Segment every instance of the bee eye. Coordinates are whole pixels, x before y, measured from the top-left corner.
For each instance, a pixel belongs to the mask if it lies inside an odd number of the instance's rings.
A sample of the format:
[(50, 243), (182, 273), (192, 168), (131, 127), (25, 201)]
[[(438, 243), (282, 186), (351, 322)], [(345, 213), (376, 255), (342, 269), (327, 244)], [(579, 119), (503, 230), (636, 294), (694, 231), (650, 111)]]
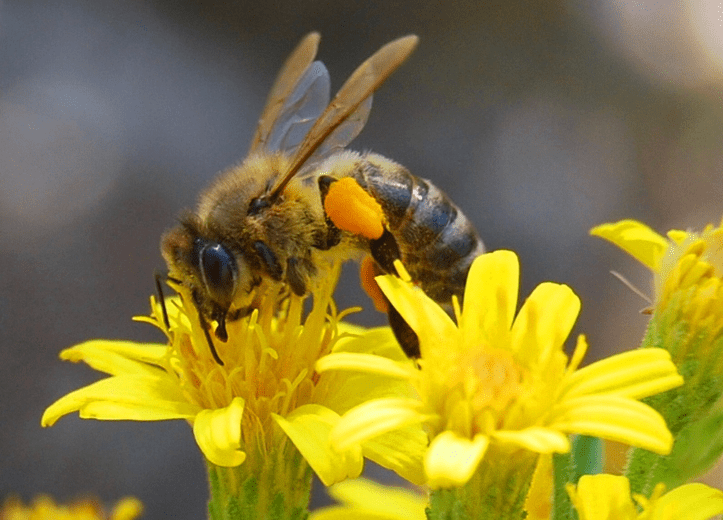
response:
[(200, 251), (198, 260), (201, 273), (206, 287), (213, 299), (219, 302), (230, 302), (233, 297), (235, 290), (238, 271), (234, 256), (222, 244), (207, 244)]

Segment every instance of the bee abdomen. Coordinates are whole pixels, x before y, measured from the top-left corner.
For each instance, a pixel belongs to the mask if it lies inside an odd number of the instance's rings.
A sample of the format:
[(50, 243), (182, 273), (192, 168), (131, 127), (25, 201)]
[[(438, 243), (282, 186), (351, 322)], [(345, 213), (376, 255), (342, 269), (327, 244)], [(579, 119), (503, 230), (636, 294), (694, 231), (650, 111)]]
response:
[(421, 284), (424, 291), (433, 299), (441, 303), (449, 302), (453, 294), (462, 296), (468, 271), (473, 260), (484, 252), (483, 244), (472, 224), (445, 194), (430, 182), (414, 176), (406, 169), (398, 165), (393, 168), (381, 168), (372, 162), (368, 162), (357, 171), (354, 178), (380, 203), (388, 221), (389, 230), (397, 242), (403, 262), (413, 279)]

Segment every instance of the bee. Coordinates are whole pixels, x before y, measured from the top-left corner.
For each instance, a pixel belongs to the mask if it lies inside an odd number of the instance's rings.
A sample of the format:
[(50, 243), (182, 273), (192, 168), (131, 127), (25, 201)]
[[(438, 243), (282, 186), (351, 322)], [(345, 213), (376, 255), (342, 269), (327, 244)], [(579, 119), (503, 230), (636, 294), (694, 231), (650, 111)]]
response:
[[(453, 295), (461, 296), (472, 260), (485, 250), (472, 224), (444, 193), (428, 181), (414, 176), (404, 167), (380, 155), (354, 152), (344, 149), (363, 129), (371, 109), (372, 94), (416, 47), (418, 37), (410, 35), (388, 43), (359, 66), (329, 103), (330, 78), (324, 65), (315, 59), (320, 35), (312, 32), (303, 39), (283, 66), (271, 90), (245, 161), (222, 172), (201, 196), (196, 211), (182, 214), (179, 225), (162, 236), (161, 251), (169, 269), (169, 278), (189, 289), (215, 360), (222, 365), (209, 332), (212, 321), (217, 323), (213, 333), (219, 341), (227, 342), (226, 324), (253, 308), (252, 295), (261, 282), (281, 283), (298, 296), (308, 294), (333, 260), (371, 258), (372, 274), (395, 273), (394, 261), (400, 259), (414, 281), (435, 301), (448, 305)], [(394, 308), (388, 308), (390, 323), (408, 356), (419, 357), (418, 339)], [(371, 207), (371, 215), (354, 209), (359, 203)], [(369, 232), (367, 224), (377, 228)]]

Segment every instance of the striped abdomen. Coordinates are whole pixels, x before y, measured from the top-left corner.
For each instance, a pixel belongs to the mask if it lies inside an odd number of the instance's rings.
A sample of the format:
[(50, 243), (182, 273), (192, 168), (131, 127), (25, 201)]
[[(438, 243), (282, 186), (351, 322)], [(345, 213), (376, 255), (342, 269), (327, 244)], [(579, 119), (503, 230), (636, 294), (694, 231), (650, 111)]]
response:
[[(462, 297), (467, 276), (472, 261), (484, 251), (484, 246), (472, 224), (445, 194), (430, 182), (414, 176), (403, 167), (375, 154), (369, 154), (362, 158), (358, 168), (354, 169), (352, 175), (361, 186), (380, 203), (388, 220), (388, 228), (398, 247), (402, 261), (414, 281), (419, 283), (426, 294), (439, 303), (449, 303), (453, 294)], [(375, 258), (386, 270), (390, 268)]]

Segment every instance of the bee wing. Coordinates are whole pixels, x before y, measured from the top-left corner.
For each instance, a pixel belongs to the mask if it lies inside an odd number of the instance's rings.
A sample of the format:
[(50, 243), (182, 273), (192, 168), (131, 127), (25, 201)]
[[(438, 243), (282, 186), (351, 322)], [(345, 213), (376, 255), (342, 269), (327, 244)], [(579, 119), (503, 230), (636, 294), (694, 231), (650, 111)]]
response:
[[(347, 120), (357, 118), (357, 111), (369, 97), (410, 54), (418, 42), (418, 36), (410, 35), (393, 41), (384, 46), (359, 66), (341, 88), (324, 112), (316, 121), (299, 146), (288, 170), (271, 192), (271, 197), (275, 198), (285, 187), (317, 149)], [(365, 122), (371, 105), (371, 99), (366, 107), (366, 116), (363, 108), (359, 111), (360, 121)], [(352, 131), (348, 134), (355, 136), (364, 124), (359, 124), (351, 124)]]
[(330, 96), (330, 80), (327, 69), (320, 61), (311, 64), (300, 79), (292, 92), (286, 99), (271, 128), (268, 136), (264, 144), (264, 149), (270, 152), (282, 151), (289, 156), (293, 156), (304, 137), (328, 104)]
[(256, 151), (260, 148), (265, 147), (289, 96), (294, 92), (300, 80), (312, 63), (316, 54), (320, 37), (319, 33), (312, 32), (303, 39), (285, 62), (271, 89), (264, 109), (258, 123), (257, 128), (250, 147), (250, 154)]

